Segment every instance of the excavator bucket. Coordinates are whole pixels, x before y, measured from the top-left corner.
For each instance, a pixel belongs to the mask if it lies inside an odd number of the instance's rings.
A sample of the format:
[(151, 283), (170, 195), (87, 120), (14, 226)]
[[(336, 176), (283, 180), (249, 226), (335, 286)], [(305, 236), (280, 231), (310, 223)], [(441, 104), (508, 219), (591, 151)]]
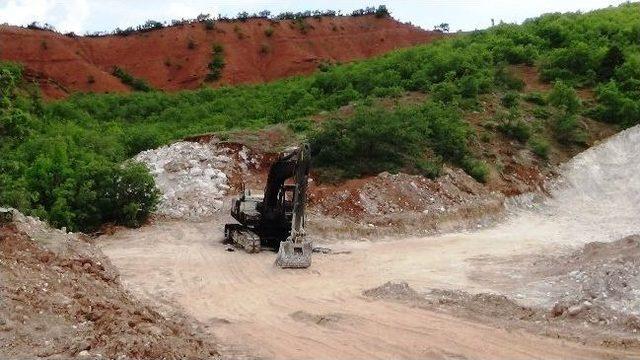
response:
[(311, 265), (312, 243), (308, 241), (298, 242), (294, 242), (291, 240), (281, 241), (276, 260), (276, 265), (282, 268), (306, 268)]

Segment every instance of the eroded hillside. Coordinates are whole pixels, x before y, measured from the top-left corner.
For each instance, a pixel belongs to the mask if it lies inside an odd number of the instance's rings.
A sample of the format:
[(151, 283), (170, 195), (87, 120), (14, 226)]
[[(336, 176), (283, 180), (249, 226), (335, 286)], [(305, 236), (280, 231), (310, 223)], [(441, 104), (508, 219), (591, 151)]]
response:
[(244, 21), (217, 22), (212, 26), (205, 23), (192, 23), (124, 36), (72, 37), (48, 31), (27, 29), (0, 25), (0, 59), (23, 63), (29, 78), (38, 82), (46, 96), (56, 98), (63, 97), (72, 92), (127, 92), (131, 89), (112, 73), (116, 65), (133, 76), (147, 81), (153, 88), (165, 90), (196, 89), (206, 81), (214, 45), (223, 47), (225, 65), (219, 80), (210, 82), (217, 85), (224, 84), (257, 83), (294, 75), (311, 73), (324, 63), (344, 62), (379, 55), (395, 49), (429, 42), (440, 37), (441, 33), (429, 32), (397, 21), (389, 17), (378, 18), (372, 15), (355, 17), (324, 17), (290, 20), (251, 19)]

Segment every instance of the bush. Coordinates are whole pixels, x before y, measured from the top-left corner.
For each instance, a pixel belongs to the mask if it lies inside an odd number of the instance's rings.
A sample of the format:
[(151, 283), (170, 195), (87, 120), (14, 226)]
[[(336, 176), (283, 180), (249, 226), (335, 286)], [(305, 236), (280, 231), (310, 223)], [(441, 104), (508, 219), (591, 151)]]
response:
[(488, 166), (482, 161), (476, 159), (470, 158), (465, 158), (462, 163), (462, 166), (466, 173), (473, 177), (476, 180), (482, 183), (484, 183), (488, 180), (489, 170)]
[(499, 116), (497, 128), (498, 130), (508, 137), (516, 140), (520, 142), (524, 143), (530, 139), (531, 135), (531, 127), (527, 123), (522, 120), (517, 112), (512, 112), (508, 115), (504, 116)]
[(381, 18), (390, 16), (390, 13), (385, 5), (381, 5), (377, 7), (375, 11), (375, 17), (377, 18)]
[(212, 19), (207, 19), (203, 20), (203, 21), (206, 30), (210, 31), (215, 29), (215, 21)]
[(582, 128), (577, 115), (567, 113), (565, 114), (561, 114), (556, 117), (554, 124), (555, 135), (558, 141), (564, 144), (570, 144), (575, 143), (580, 144), (584, 144), (586, 140), (586, 135)]
[(265, 29), (264, 33), (266, 37), (272, 37), (272, 36), (274, 33), (274, 28), (270, 26)]
[(633, 93), (627, 94), (621, 90), (616, 82), (612, 81), (597, 88), (597, 96), (598, 104), (591, 113), (596, 118), (602, 121), (618, 124), (622, 126), (627, 127), (640, 123), (640, 104), (637, 98), (632, 98)]
[(550, 149), (550, 145), (547, 141), (540, 137), (533, 137), (529, 142), (532, 152), (538, 156), (543, 159), (548, 159)]
[(467, 127), (454, 109), (433, 103), (428, 103), (418, 108), (402, 108), (395, 111), (388, 111), (376, 108), (372, 109), (358, 109), (352, 118), (345, 120), (329, 120), (311, 136), (311, 146), (315, 153), (313, 157), (314, 166), (320, 172), (330, 173), (341, 178), (348, 178), (376, 174), (383, 171), (418, 173), (431, 177), (438, 176), (442, 158), (459, 164), (468, 157), (467, 143), (468, 131)]
[(209, 72), (206, 77), (206, 81), (216, 81), (220, 79), (222, 75), (222, 72), (226, 64), (224, 58), (224, 50), (223, 45), (217, 43), (212, 46), (212, 59), (208, 66)]
[(509, 108), (516, 108), (519, 106), (520, 96), (517, 92), (512, 91), (507, 93), (501, 98), (501, 102), (504, 107)]
[(598, 69), (598, 76), (601, 81), (607, 81), (613, 77), (617, 68), (625, 63), (625, 58), (624, 54), (618, 45), (615, 44), (609, 48), (607, 52), (601, 60), (600, 65)]
[(119, 67), (115, 66), (113, 69), (112, 74), (120, 79), (122, 83), (128, 86), (134, 90), (139, 91), (148, 92), (154, 90), (145, 80), (135, 77), (131, 75), (123, 69)]
[(525, 84), (523, 80), (517, 77), (508, 71), (503, 67), (499, 67), (494, 76), (496, 84), (505, 88), (509, 90), (513, 90), (520, 91), (525, 88)]
[(548, 102), (552, 105), (563, 110), (569, 114), (576, 114), (581, 106), (581, 102), (575, 90), (561, 81), (557, 81), (548, 96)]
[(563, 80), (572, 82), (581, 85), (593, 83), (596, 79), (596, 73), (599, 67), (601, 50), (583, 42), (573, 42), (569, 47), (555, 49), (548, 53), (542, 61), (541, 68), (541, 78), (545, 81), (556, 81)]
[(530, 103), (542, 106), (544, 106), (548, 103), (545, 97), (542, 93), (538, 92), (531, 92), (524, 95), (524, 100)]
[(532, 112), (535, 117), (539, 119), (548, 119), (551, 115), (549, 111), (546, 108), (542, 107), (535, 107)]

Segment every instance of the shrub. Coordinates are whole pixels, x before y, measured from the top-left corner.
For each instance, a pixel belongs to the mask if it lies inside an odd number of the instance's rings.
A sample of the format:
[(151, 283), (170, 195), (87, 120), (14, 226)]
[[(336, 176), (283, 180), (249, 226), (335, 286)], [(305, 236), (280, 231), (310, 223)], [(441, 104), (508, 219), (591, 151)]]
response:
[(147, 92), (154, 90), (145, 80), (135, 77), (131, 75), (123, 69), (119, 67), (115, 66), (113, 69), (112, 74), (120, 79), (122, 83), (132, 88), (133, 90)]
[(640, 105), (637, 98), (632, 98), (623, 91), (614, 80), (597, 88), (597, 96), (598, 104), (591, 113), (594, 117), (600, 120), (621, 125), (627, 127), (640, 123)]
[(537, 92), (531, 92), (524, 95), (524, 100), (530, 103), (538, 105), (543, 106), (547, 104), (547, 101), (543, 93)]
[(535, 107), (532, 112), (535, 117), (539, 119), (548, 119), (551, 115), (549, 111), (546, 108), (542, 107)]
[(215, 29), (215, 21), (212, 19), (207, 19), (203, 20), (204, 25), (206, 30), (210, 31)]
[(310, 24), (306, 22), (304, 18), (298, 18), (294, 20), (293, 21), (293, 26), (298, 29), (299, 32), (303, 34), (307, 34), (308, 31), (313, 28)]
[(509, 91), (511, 92), (507, 92), (501, 99), (501, 102), (504, 107), (511, 108), (517, 108), (519, 105), (520, 96), (517, 92)]
[(388, 111), (377, 108), (371, 109), (358, 109), (352, 118), (345, 120), (329, 120), (311, 135), (311, 144), (314, 151), (314, 165), (321, 172), (326, 172), (346, 178), (375, 174), (384, 171), (404, 171), (432, 177), (438, 174), (442, 158), (459, 164), (468, 157), (467, 142), (468, 128), (454, 109), (433, 103), (428, 103), (418, 108), (401, 108), (395, 111)]
[(569, 47), (555, 49), (551, 51), (543, 58), (540, 71), (542, 80), (547, 81), (554, 81), (563, 80), (572, 82), (578, 84), (588, 84), (596, 81), (596, 71), (598, 70), (600, 61), (600, 50), (586, 43), (581, 41), (572, 43)]
[(206, 77), (206, 81), (216, 81), (220, 79), (222, 75), (222, 72), (225, 66), (224, 53), (224, 49), (222, 45), (217, 43), (212, 46), (212, 59), (208, 66), (209, 72)]
[(239, 25), (235, 24), (233, 28), (234, 34), (235, 32), (239, 40), (243, 40), (246, 36)]
[(625, 63), (625, 58), (624, 54), (618, 45), (615, 44), (609, 48), (607, 52), (601, 60), (600, 65), (598, 69), (598, 76), (601, 81), (608, 81), (615, 73), (616, 69), (620, 66)]
[(470, 158), (465, 158), (462, 163), (462, 166), (466, 173), (473, 177), (473, 178), (479, 182), (484, 183), (488, 180), (489, 170), (488, 166), (482, 161), (476, 159)]
[(381, 18), (386, 17), (390, 15), (390, 13), (386, 6), (385, 5), (381, 5), (377, 7), (375, 11), (375, 17), (377, 18)]
[(548, 142), (544, 139), (540, 137), (533, 137), (529, 142), (532, 152), (538, 156), (543, 159), (548, 159), (550, 148), (550, 146)]
[(575, 90), (561, 81), (557, 81), (548, 96), (548, 103), (563, 110), (569, 114), (576, 114), (582, 104)]
[(524, 88), (525, 84), (523, 80), (517, 77), (510, 72), (504, 67), (499, 67), (494, 76), (496, 84), (497, 84), (509, 90), (513, 90), (520, 91)]
[(272, 36), (274, 33), (274, 28), (270, 26), (265, 29), (264, 33), (266, 37), (272, 37)]
[(499, 117), (497, 128), (498, 130), (508, 137), (516, 140), (520, 142), (524, 143), (530, 138), (531, 134), (531, 127), (525, 122), (521, 119), (518, 113), (512, 111), (511, 113), (505, 116)]
[(586, 135), (582, 129), (577, 115), (566, 113), (564, 114), (560, 114), (555, 118), (554, 125), (554, 133), (558, 141), (564, 144), (570, 144), (575, 143), (580, 144), (584, 144), (586, 140)]

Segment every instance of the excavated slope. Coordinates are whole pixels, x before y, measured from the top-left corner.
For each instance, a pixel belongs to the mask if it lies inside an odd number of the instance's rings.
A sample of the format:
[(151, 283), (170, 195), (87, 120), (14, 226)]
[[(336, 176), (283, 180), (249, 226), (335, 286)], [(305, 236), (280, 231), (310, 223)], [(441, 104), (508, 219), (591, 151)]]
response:
[[(311, 73), (323, 62), (343, 62), (375, 56), (395, 49), (432, 41), (442, 35), (399, 22), (391, 18), (377, 18), (373, 16), (358, 17), (310, 18), (305, 20), (307, 26), (304, 32), (292, 20), (272, 21), (264, 19), (253, 19), (242, 22), (217, 22), (214, 29), (208, 31), (203, 23), (178, 26), (127, 36), (83, 37), (69, 37), (48, 31), (32, 30), (9, 26), (0, 26), (0, 59), (15, 61), (25, 64), (28, 79), (38, 80), (45, 96), (59, 98), (73, 92), (126, 92), (131, 90), (110, 73), (115, 65), (137, 77), (145, 79), (155, 88), (165, 90), (193, 89), (202, 85), (208, 71), (207, 66), (211, 59), (212, 45), (218, 43), (224, 46), (226, 67), (218, 84), (258, 83), (294, 75)], [(272, 35), (267, 37), (267, 28), (272, 28)]]

